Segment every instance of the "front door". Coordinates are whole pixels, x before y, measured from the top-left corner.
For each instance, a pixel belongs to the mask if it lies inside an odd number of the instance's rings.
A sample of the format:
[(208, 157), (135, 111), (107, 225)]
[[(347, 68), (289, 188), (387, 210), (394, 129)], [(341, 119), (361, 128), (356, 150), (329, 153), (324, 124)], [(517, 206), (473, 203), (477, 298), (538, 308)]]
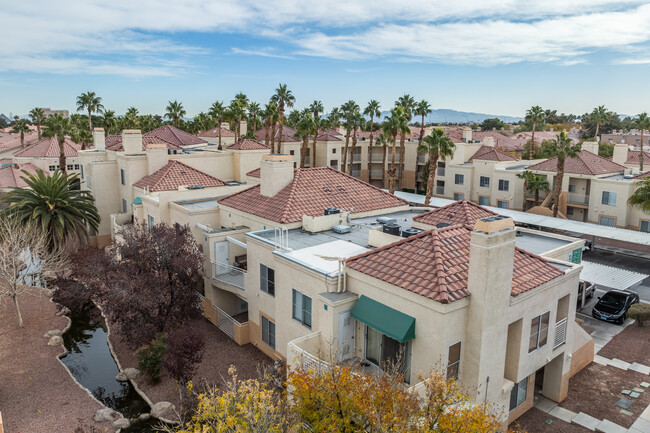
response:
[(223, 241), (221, 242), (215, 242), (214, 247), (214, 251), (215, 271), (215, 275), (220, 275), (229, 272), (228, 266), (222, 266), (228, 264), (229, 254), (229, 248), (228, 241)]
[(350, 310), (339, 312), (338, 319), (338, 357), (340, 362), (353, 357), (355, 353), (355, 346), (354, 342), (355, 334), (355, 323), (350, 314)]

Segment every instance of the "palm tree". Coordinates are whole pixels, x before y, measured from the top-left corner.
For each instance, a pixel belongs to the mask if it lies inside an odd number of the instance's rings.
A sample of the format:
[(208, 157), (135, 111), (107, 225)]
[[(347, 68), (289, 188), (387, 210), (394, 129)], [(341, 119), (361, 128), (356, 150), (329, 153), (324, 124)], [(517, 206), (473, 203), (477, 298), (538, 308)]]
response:
[(527, 202), (528, 184), (532, 179), (535, 175), (535, 174), (528, 170), (524, 170), (523, 172), (516, 175), (519, 178), (524, 180), (523, 192), (522, 211), (526, 213), (527, 207)]
[(288, 89), (286, 84), (280, 83), (278, 88), (274, 91), (277, 92), (271, 97), (271, 101), (276, 103), (278, 106), (279, 121), (278, 146), (278, 151), (282, 151), (280, 150), (283, 133), (283, 125), (285, 118), (284, 116), (285, 106), (290, 108), (294, 106), (295, 98), (290, 90)]
[(80, 129), (76, 128), (73, 132), (72, 140), (76, 142), (81, 144), (81, 150), (86, 150), (90, 144), (93, 140), (93, 136), (91, 132), (85, 129)]
[(534, 203), (536, 207), (540, 202), (540, 191), (548, 192), (550, 189), (550, 184), (545, 176), (535, 175), (528, 180), (527, 189), (528, 193), (532, 193), (535, 195), (535, 199)]
[(212, 120), (210, 116), (204, 112), (200, 112), (200, 113), (196, 115), (193, 119), (192, 124), (192, 131), (197, 137), (200, 132), (211, 128), (212, 124)]
[[(350, 155), (348, 169), (348, 174), (352, 175), (352, 170), (354, 162), (354, 153), (357, 143), (358, 135), (362, 128), (364, 123), (364, 119), (360, 112), (355, 110), (356, 111), (352, 112), (348, 118), (348, 122), (350, 127), (353, 132), (352, 137), (352, 145), (349, 151)], [(346, 167), (342, 167), (344, 171)]]
[(635, 183), (636, 191), (628, 198), (627, 203), (632, 206), (638, 207), (639, 208), (646, 213), (650, 213), (650, 175)]
[[(271, 154), (276, 153), (275, 143), (276, 137), (276, 126), (280, 118), (278, 107), (276, 103), (271, 100), (265, 107), (267, 118), (267, 124), (266, 128), (267, 144), (270, 139)], [(278, 138), (277, 154), (281, 152), (281, 140), (282, 139)]]
[[(432, 111), (430, 105), (427, 101), (423, 99), (419, 102), (415, 104), (414, 110), (414, 114), (421, 116), (421, 125), (419, 137), (418, 142), (418, 149), (422, 144), (424, 136), (425, 118)], [(416, 154), (414, 173), (418, 174), (417, 173), (418, 167), (418, 154)], [(417, 190), (417, 178), (415, 181), (414, 189)]]
[(387, 171), (389, 178), (389, 192), (393, 195), (395, 191), (396, 173), (395, 163), (396, 143), (398, 133), (408, 127), (407, 119), (404, 107), (398, 106), (390, 110), (390, 115), (385, 118), (383, 126), (384, 135), (390, 136), (392, 140), (391, 159), (391, 163), (390, 167)]
[(175, 99), (173, 102), (171, 101), (168, 102), (168, 106), (166, 108), (166, 114), (163, 116), (170, 120), (173, 120), (173, 126), (177, 128), (178, 126), (178, 120), (183, 117), (187, 113), (183, 107), (182, 102), (178, 103)]
[(408, 126), (412, 118), (414, 108), (416, 103), (414, 98), (407, 94), (406, 94), (396, 100), (394, 105), (404, 107), (405, 111), (406, 121), (406, 128), (400, 131), (400, 156), (398, 177), (399, 181), (400, 187), (403, 185), (402, 181), (404, 169), (405, 149), (405, 144), (406, 134), (411, 132)]
[(239, 101), (240, 103), (245, 109), (248, 108), (249, 104), (249, 100), (247, 96), (242, 92), (237, 93), (234, 98), (235, 101)]
[(62, 115), (58, 113), (48, 117), (46, 124), (47, 128), (43, 134), (46, 137), (56, 137), (59, 147), (59, 168), (61, 172), (66, 173), (66, 162), (65, 149), (64, 145), (66, 136), (71, 136), (75, 135), (77, 129), (69, 118), (66, 118)]
[(221, 150), (222, 148), (222, 136), (221, 125), (224, 119), (225, 109), (222, 101), (215, 101), (211, 106), (208, 112), (209, 115), (215, 120), (217, 124), (218, 134), (218, 149)]
[(382, 166), (382, 187), (385, 188), (386, 186), (386, 169), (387, 151), (390, 140), (390, 136), (386, 135), (382, 132), (378, 137), (377, 141), (377, 145), (383, 147)]
[(639, 163), (640, 171), (643, 172), (644, 168), (644, 132), (646, 129), (650, 129), (650, 118), (646, 112), (642, 112), (644, 113), (639, 114), (637, 118), (634, 122), (636, 127), (641, 130), (641, 143), (639, 159)]
[(432, 195), (438, 159), (440, 158), (444, 159), (453, 157), (455, 145), (449, 137), (447, 137), (442, 129), (438, 128), (432, 132), (432, 134), (424, 138), (422, 144), (418, 146), (418, 153), (420, 153), (428, 155), (428, 176), (425, 200), (424, 204), (428, 207)]
[(95, 92), (88, 92), (80, 94), (77, 98), (77, 111), (82, 111), (87, 110), (88, 114), (88, 121), (89, 131), (92, 131), (92, 121), (91, 116), (93, 112), (101, 114), (103, 113), (104, 107), (101, 103), (102, 98), (97, 96), (96, 96)]
[(537, 105), (538, 106), (532, 106), (526, 113), (526, 119), (532, 121), (532, 125), (531, 144), (529, 148), (528, 160), (532, 159), (533, 149), (535, 146), (535, 132), (537, 123), (543, 123), (545, 120), (545, 112), (542, 107)]
[(60, 247), (71, 242), (86, 242), (88, 238), (87, 227), (97, 231), (100, 221), (100, 217), (94, 203), (92, 193), (73, 189), (80, 183), (77, 173), (69, 175), (58, 170), (49, 176), (38, 170), (35, 175), (24, 171), (24, 178), (29, 188), (14, 188), (1, 200), (10, 205), (5, 211), (23, 224), (41, 231), (48, 239), (50, 248)]
[[(368, 149), (368, 175), (370, 180), (371, 176), (372, 156), (373, 148), (374, 130), (374, 119), (381, 116), (380, 105), (378, 101), (374, 100), (370, 100), (365, 108), (363, 112), (364, 115), (369, 116), (370, 120), (370, 143)], [(384, 171), (382, 167), (382, 172)]]
[(117, 119), (113, 110), (106, 110), (103, 115), (103, 121), (104, 125), (103, 126), (107, 129), (107, 133), (110, 135), (112, 130), (115, 133), (114, 129), (117, 123)]
[(321, 129), (325, 129), (329, 126), (329, 122), (325, 119), (318, 117), (314, 117), (312, 123), (312, 148), (311, 152), (312, 156), (312, 162), (311, 167), (316, 167), (316, 147), (318, 135)]
[(562, 190), (562, 186), (565, 169), (565, 162), (566, 158), (575, 158), (580, 153), (581, 147), (580, 145), (572, 145), (571, 139), (567, 136), (565, 132), (561, 132), (555, 141), (554, 153), (557, 158), (557, 175), (555, 181), (555, 189), (554, 187), (552, 202), (553, 217), (557, 217), (559, 206), (559, 197)]
[(29, 114), (32, 120), (32, 123), (36, 125), (37, 129), (38, 137), (38, 141), (42, 140), (41, 139), (41, 126), (44, 120), (45, 120), (45, 116), (43, 110), (40, 108), (35, 108), (31, 110)]
[(134, 118), (138, 116), (139, 112), (134, 106), (128, 108), (125, 114), (126, 117), (129, 117)]
[(145, 133), (153, 130), (159, 127), (160, 123), (158, 119), (150, 114), (142, 116), (138, 116), (137, 123), (142, 132)]
[(321, 101), (315, 100), (310, 104), (309, 109), (313, 116), (314, 121), (313, 140), (312, 146), (313, 148), (312, 163), (312, 167), (315, 167), (315, 161), (316, 143), (318, 134), (320, 129), (325, 127), (324, 122), (320, 122), (320, 113), (324, 112), (324, 107)]
[(354, 100), (350, 100), (343, 104), (340, 109), (346, 131), (345, 139), (346, 138), (343, 152), (342, 159), (341, 171), (345, 171), (347, 160), (349, 148), (349, 143), (352, 131), (353, 133), (353, 130), (356, 136), (356, 130), (353, 129), (353, 122), (351, 118), (354, 112), (359, 112), (359, 107)]
[(248, 108), (249, 116), (252, 117), (252, 126), (251, 130), (256, 132), (257, 128), (257, 119), (260, 113), (260, 107), (259, 103), (253, 102), (249, 104)]
[(309, 139), (311, 137), (314, 127), (314, 120), (311, 114), (307, 108), (301, 113), (301, 117), (296, 126), (296, 136), (302, 140), (302, 144), (300, 154), (300, 168), (304, 168), (307, 155)]
[(599, 141), (599, 129), (601, 124), (606, 121), (610, 114), (603, 104), (594, 109), (591, 114), (591, 119), (596, 122), (596, 126), (595, 135), (596, 140)]
[(24, 141), (24, 135), (30, 131), (29, 126), (26, 120), (22, 119), (21, 119), (17, 116), (15, 116), (15, 121), (14, 121), (12, 129), (12, 133), (20, 133), (20, 135), (21, 147), (25, 148)]

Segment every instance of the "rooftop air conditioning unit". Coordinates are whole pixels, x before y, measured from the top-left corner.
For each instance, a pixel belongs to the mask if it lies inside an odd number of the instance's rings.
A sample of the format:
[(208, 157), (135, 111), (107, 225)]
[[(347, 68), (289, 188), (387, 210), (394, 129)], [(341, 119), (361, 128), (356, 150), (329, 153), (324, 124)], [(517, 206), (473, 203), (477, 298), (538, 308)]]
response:
[(384, 224), (383, 227), (383, 232), (386, 233), (396, 236), (400, 236), (400, 228), (399, 224)]
[(346, 225), (336, 225), (332, 226), (332, 231), (334, 231), (336, 233), (343, 234), (348, 233), (351, 231), (351, 227)]
[(394, 218), (388, 217), (378, 217), (377, 220), (377, 222), (383, 225), (390, 224), (396, 224), (397, 222), (398, 221)]
[(405, 229), (401, 231), (401, 236), (405, 238), (407, 238), (418, 234), (424, 230), (416, 228), (410, 227), (412, 228)]
[(332, 208), (326, 208), (324, 211), (324, 215), (328, 215), (339, 214), (340, 212), (340, 210), (339, 209), (335, 207), (330, 207)]

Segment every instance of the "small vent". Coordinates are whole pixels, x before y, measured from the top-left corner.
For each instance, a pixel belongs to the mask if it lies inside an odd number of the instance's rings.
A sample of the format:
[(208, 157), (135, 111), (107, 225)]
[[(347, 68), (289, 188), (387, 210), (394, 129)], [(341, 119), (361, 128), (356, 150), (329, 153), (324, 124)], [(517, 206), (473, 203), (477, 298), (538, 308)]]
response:
[(332, 231), (334, 231), (336, 233), (343, 234), (348, 233), (351, 231), (351, 227), (350, 226), (342, 225), (334, 225), (336, 226), (332, 226)]

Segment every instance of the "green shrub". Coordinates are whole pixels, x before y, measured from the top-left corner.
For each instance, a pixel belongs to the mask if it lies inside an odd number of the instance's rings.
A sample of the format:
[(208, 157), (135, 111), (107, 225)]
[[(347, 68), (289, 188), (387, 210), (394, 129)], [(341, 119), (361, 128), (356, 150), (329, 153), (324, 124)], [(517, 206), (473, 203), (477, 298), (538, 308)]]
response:
[(155, 339), (150, 342), (150, 344), (139, 349), (137, 353), (138, 357), (138, 368), (148, 376), (152, 383), (156, 383), (159, 381), (161, 372), (162, 360), (167, 347), (164, 341), (164, 334), (159, 334)]
[(631, 306), (628, 311), (628, 316), (636, 321), (639, 326), (643, 326), (643, 322), (650, 320), (650, 304), (643, 303), (639, 302)]

